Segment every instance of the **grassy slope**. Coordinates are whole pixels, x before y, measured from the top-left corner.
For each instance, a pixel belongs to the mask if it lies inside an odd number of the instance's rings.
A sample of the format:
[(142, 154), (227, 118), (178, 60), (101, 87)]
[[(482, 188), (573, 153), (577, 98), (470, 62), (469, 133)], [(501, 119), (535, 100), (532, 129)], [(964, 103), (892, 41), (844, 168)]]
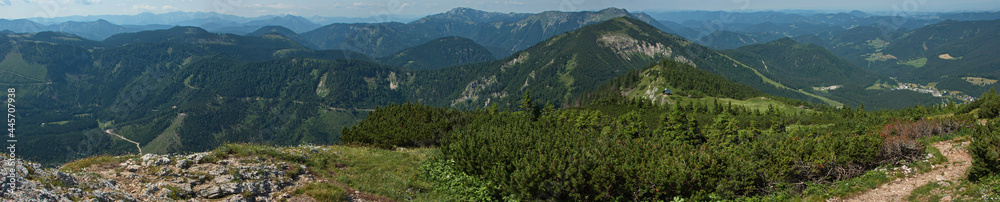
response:
[(180, 140), (177, 132), (181, 126), (186, 115), (182, 113), (172, 120), (170, 126), (151, 141), (144, 146), (143, 147), (143, 151), (149, 153), (161, 154), (165, 154), (176, 150), (180, 145)]
[(0, 79), (4, 79), (2, 83), (31, 83), (46, 82), (46, 76), (47, 70), (44, 65), (30, 63), (24, 60), (21, 53), (11, 53), (6, 55), (6, 56), (0, 64)]
[[(359, 191), (389, 198), (395, 200), (436, 201), (444, 200), (443, 195), (432, 190), (431, 182), (424, 180), (421, 176), (418, 166), (437, 152), (437, 148), (417, 148), (393, 151), (367, 147), (343, 146), (312, 146), (278, 147), (238, 144), (229, 144), (212, 151), (217, 153), (221, 152), (239, 156), (265, 155), (308, 166), (311, 172), (326, 180), (331, 180), (342, 188), (355, 189)], [(327, 187), (314, 190), (315, 194), (333, 191), (339, 187)]]
[(829, 105), (836, 107), (842, 107), (843, 105), (842, 103), (832, 100), (828, 98), (809, 93), (800, 89), (796, 90), (785, 86), (770, 79), (762, 74), (758, 71), (740, 62), (720, 53), (719, 54), (736, 63), (743, 67), (753, 70), (754, 73), (767, 83), (771, 84), (778, 88), (792, 90), (820, 100)]

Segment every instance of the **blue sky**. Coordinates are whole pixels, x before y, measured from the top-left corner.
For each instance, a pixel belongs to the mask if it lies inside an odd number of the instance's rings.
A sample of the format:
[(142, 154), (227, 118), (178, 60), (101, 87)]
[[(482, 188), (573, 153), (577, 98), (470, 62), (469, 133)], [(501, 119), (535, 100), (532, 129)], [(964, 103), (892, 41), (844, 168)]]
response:
[(213, 12), (243, 16), (252, 16), (290, 14), (303, 16), (352, 17), (366, 17), (382, 15), (419, 16), (444, 12), (456, 7), (468, 7), (481, 10), (503, 12), (537, 12), (551, 10), (569, 11), (594, 10), (610, 7), (624, 8), (633, 11), (698, 10), (771, 10), (802, 9), (834, 11), (840, 10), (926, 12), (965, 10), (984, 11), (994, 11), (1000, 8), (1000, 0), (825, 0), (821, 1), (803, 0), (493, 0), (479, 1), (457, 0), (167, 0), (151, 1), (129, 0), (0, 0), (0, 17), (9, 19), (39, 17), (54, 17), (78, 15), (130, 15), (145, 12), (161, 13), (179, 11), (198, 12)]

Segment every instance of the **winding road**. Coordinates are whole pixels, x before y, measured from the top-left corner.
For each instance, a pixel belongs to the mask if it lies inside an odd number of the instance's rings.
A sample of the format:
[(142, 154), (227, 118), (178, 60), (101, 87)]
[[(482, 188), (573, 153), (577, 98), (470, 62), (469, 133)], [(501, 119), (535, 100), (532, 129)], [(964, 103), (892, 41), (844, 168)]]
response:
[(117, 137), (124, 140), (132, 143), (136, 145), (137, 149), (138, 149), (139, 155), (142, 155), (142, 150), (139, 143), (136, 142), (126, 138), (118, 134), (114, 133), (113, 129), (109, 129), (105, 130), (106, 133)]

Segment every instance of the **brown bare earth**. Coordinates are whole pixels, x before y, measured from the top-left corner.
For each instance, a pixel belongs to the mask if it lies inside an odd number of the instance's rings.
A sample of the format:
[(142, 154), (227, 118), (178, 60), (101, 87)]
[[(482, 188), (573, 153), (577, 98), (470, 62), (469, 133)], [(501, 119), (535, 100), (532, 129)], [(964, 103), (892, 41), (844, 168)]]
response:
[(936, 165), (932, 171), (900, 179), (883, 185), (877, 188), (858, 195), (843, 199), (833, 199), (829, 201), (904, 201), (911, 193), (917, 187), (933, 182), (948, 181), (959, 180), (966, 177), (967, 170), (971, 165), (972, 158), (965, 149), (969, 142), (942, 141), (932, 145), (941, 151), (941, 153), (947, 157), (948, 161), (941, 165)]

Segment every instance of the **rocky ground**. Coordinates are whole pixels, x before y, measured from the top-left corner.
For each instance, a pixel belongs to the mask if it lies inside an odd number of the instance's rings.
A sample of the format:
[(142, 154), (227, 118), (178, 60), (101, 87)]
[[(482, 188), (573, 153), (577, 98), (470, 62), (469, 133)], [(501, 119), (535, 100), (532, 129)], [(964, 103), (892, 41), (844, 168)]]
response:
[(318, 180), (303, 166), (264, 157), (220, 157), (209, 152), (186, 155), (162, 155), (148, 154), (141, 156), (106, 157), (105, 161), (94, 163), (78, 170), (68, 171), (65, 165), (62, 169), (44, 168), (38, 164), (19, 160), (5, 159), (4, 169), (0, 170), (0, 176), (4, 176), (4, 181), (9, 181), (8, 161), (14, 163), (13, 172), (17, 173), (16, 180), (20, 185), (15, 191), (7, 193), (11, 187), (3, 186), (4, 194), (3, 201), (166, 201), (178, 200), (199, 201), (316, 201), (306, 196), (293, 194), (296, 188)]

